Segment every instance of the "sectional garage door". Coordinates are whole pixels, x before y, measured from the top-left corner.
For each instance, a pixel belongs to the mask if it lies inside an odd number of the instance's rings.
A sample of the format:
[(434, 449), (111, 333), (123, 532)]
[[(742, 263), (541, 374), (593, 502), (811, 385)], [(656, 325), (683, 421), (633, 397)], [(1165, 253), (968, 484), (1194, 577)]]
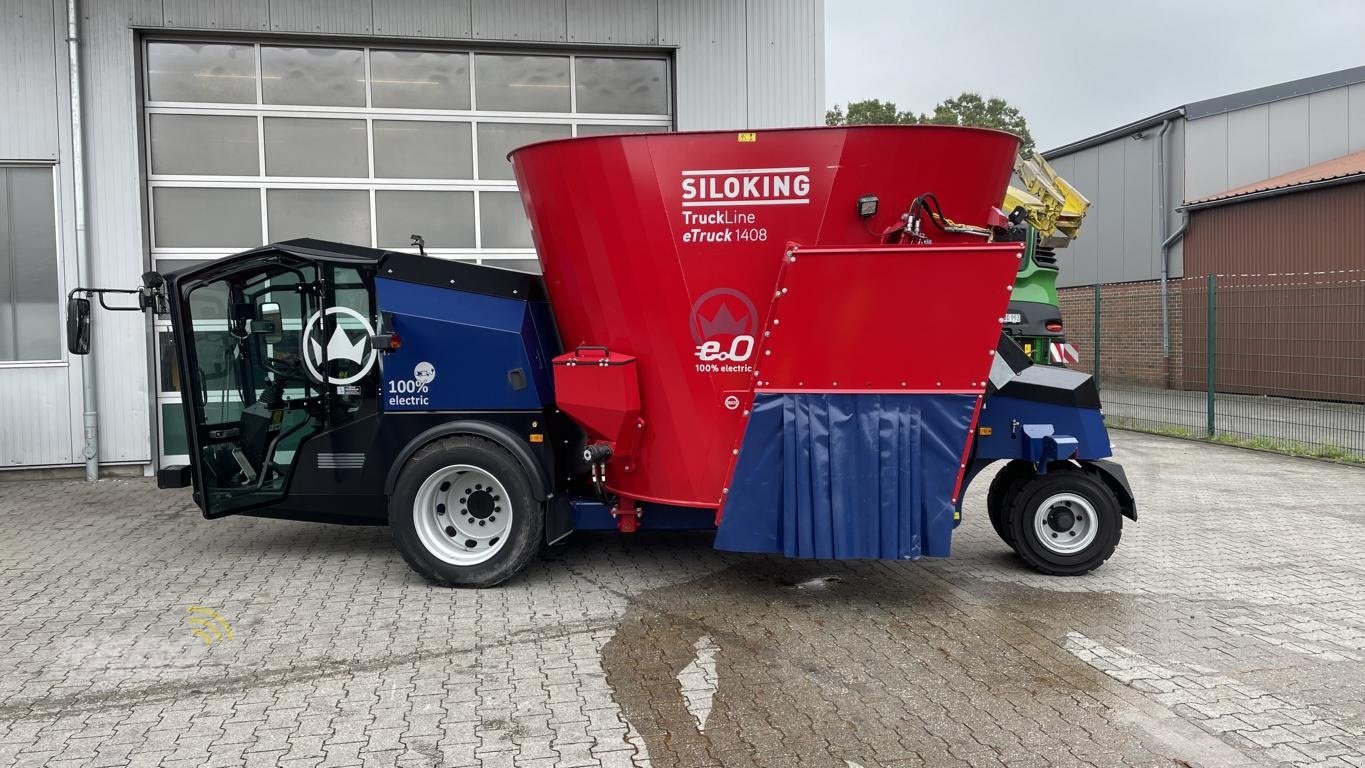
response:
[[(422, 234), (430, 254), (526, 270), (538, 269), (506, 153), (515, 146), (544, 139), (605, 133), (670, 130), (673, 123), (670, 61), (664, 56), (600, 52), (339, 45), (300, 43), (148, 39), (143, 47), (147, 197), (153, 263), (162, 271), (274, 241), (308, 236), (393, 249), (409, 249), (411, 234)], [(172, 462), (185, 453), (168, 327), (158, 327), (160, 425), (163, 457)]]

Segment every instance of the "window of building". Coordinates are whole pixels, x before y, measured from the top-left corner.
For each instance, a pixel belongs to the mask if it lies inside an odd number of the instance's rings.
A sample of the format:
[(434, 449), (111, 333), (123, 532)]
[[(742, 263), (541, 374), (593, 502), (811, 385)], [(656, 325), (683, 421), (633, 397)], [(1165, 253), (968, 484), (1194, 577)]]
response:
[(57, 360), (61, 358), (60, 299), (53, 173), (51, 167), (0, 166), (0, 362)]
[(666, 131), (673, 127), (670, 61), (659, 55), (460, 49), (406, 50), (394, 47), (149, 39), (145, 43), (146, 136), (153, 257), (156, 262), (214, 258), (267, 242), (306, 234), (385, 248), (408, 247), (410, 234), (423, 234), (432, 255), (523, 268), (536, 262), (524, 218), (516, 208), (516, 188), (506, 153), (526, 143), (580, 135)]

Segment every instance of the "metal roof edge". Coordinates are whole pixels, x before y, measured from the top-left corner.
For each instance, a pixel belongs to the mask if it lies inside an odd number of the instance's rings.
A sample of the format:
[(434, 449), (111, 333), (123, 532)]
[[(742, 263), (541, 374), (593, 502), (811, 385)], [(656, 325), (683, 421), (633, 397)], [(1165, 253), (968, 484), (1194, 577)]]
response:
[(1165, 121), (1186, 115), (1184, 107), (1176, 107), (1089, 137), (1078, 140), (1041, 153), (1045, 159), (1050, 160), (1108, 142), (1160, 124)]
[(1357, 67), (1336, 71), (1193, 102), (1042, 152), (1043, 158), (1050, 160), (1111, 141), (1158, 124), (1167, 119), (1182, 116), (1190, 121), (1244, 108), (1365, 82), (1365, 65)]
[(1211, 199), (1190, 203), (1186, 203), (1176, 207), (1175, 211), (1197, 211), (1237, 203), (1270, 198), (1284, 195), (1358, 182), (1365, 181), (1365, 171), (1293, 185), (1270, 188), (1244, 194)]
[(1304, 95), (1365, 82), (1365, 66), (1351, 68), (1299, 79), (1190, 103), (1185, 106), (1187, 120), (1192, 120)]

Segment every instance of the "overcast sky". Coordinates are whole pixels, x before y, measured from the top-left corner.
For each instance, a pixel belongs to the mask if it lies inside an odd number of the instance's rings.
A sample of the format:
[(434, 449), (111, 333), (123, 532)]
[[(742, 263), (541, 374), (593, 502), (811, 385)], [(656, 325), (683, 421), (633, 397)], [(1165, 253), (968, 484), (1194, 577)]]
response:
[(871, 98), (895, 101), (899, 108), (928, 113), (940, 101), (968, 90), (1002, 97), (1021, 110), (1040, 149), (1052, 148), (1185, 103), (1365, 64), (1365, 0), (1144, 0), (1135, 3), (1112, 0), (942, 0), (827, 0), (827, 105)]

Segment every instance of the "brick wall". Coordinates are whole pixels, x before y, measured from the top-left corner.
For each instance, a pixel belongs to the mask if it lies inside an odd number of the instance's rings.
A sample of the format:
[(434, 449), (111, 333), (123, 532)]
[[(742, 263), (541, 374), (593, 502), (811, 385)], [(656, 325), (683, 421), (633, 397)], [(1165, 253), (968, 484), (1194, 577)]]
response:
[[(1170, 337), (1170, 358), (1163, 358), (1160, 281), (1100, 285), (1100, 381), (1102, 386), (1107, 383), (1160, 388), (1181, 388), (1183, 377), (1183, 317), (1182, 280), (1168, 281), (1168, 297)], [(1059, 289), (1059, 298), (1067, 339), (1077, 347), (1081, 360), (1077, 368), (1094, 374), (1095, 341), (1095, 286)]]

